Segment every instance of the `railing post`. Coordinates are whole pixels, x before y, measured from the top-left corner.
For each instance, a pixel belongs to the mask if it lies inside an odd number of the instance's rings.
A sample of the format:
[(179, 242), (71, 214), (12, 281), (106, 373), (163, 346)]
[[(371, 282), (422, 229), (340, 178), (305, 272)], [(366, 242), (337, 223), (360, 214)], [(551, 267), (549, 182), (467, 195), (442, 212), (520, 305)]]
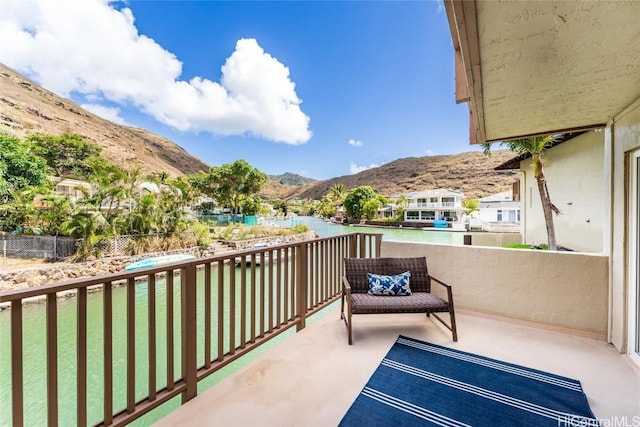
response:
[(23, 335), (22, 312), (22, 299), (11, 301), (11, 361), (12, 395), (12, 416), (13, 426), (20, 427), (24, 425), (24, 416), (23, 373)]
[(196, 301), (197, 297), (196, 290), (196, 267), (194, 263), (181, 268), (181, 323), (182, 335), (181, 339), (182, 355), (182, 377), (186, 384), (186, 388), (182, 395), (182, 403), (185, 403), (197, 395), (197, 342)]
[(297, 332), (301, 331), (305, 327), (306, 321), (307, 299), (307, 280), (308, 276), (307, 251), (307, 243), (303, 242), (296, 246), (296, 283), (297, 289), (296, 289), (298, 313), (300, 320), (297, 326)]
[(381, 250), (382, 234), (377, 234), (375, 237), (375, 257), (378, 258), (381, 256)]
[(359, 235), (357, 234), (352, 234), (350, 235), (349, 236), (349, 257), (351, 258), (355, 258), (357, 254), (357, 240)]
[(358, 233), (359, 245), (359, 258), (365, 258), (366, 256), (366, 235), (361, 233)]

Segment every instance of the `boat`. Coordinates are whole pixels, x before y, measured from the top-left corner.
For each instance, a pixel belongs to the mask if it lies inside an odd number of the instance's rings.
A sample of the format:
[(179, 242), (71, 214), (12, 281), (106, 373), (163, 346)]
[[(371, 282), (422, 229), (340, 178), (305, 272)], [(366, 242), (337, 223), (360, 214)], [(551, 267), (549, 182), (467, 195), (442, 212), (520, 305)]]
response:
[(171, 255), (167, 255), (147, 258), (128, 264), (125, 268), (127, 271), (160, 266), (162, 265), (192, 260), (196, 258), (194, 255), (184, 254), (175, 254)]

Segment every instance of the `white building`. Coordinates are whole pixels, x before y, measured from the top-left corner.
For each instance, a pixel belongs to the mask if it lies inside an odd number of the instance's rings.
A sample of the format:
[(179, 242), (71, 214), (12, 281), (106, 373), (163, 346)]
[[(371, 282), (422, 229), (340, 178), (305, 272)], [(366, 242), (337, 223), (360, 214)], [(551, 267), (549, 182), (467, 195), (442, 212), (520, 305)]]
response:
[(520, 201), (514, 201), (513, 196), (513, 190), (507, 191), (495, 194), (479, 199), (478, 214), (478, 219), (484, 222), (506, 223), (519, 224), (521, 221), (521, 212)]
[[(55, 190), (55, 194), (63, 196), (68, 196), (71, 202), (74, 203), (79, 200), (84, 198), (88, 195), (91, 195), (93, 192), (93, 188), (91, 184), (85, 181), (78, 180), (72, 179), (62, 179), (56, 183)], [(60, 179), (58, 178), (54, 178), (54, 181)]]
[(421, 222), (427, 225), (432, 225), (437, 221), (445, 221), (448, 223), (461, 223), (465, 210), (462, 206), (463, 194), (455, 191), (443, 189), (435, 189), (405, 194), (410, 199), (404, 210), (404, 222)]

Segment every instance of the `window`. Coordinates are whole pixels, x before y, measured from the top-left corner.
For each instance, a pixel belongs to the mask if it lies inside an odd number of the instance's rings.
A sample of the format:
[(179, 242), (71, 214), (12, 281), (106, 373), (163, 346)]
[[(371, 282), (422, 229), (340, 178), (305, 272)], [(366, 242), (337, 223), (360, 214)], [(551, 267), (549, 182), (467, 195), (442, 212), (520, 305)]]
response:
[(497, 220), (498, 222), (502, 222), (503, 214), (502, 210), (497, 210)]
[(407, 211), (405, 214), (405, 216), (407, 220), (418, 220), (419, 218), (419, 212), (415, 211)]

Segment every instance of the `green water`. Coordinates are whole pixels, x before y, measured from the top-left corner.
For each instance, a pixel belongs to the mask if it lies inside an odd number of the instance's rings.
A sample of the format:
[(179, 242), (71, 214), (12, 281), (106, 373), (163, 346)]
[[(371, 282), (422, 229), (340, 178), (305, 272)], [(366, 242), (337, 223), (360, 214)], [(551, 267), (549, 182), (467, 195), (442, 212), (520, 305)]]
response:
[(383, 233), (382, 241), (397, 241), (426, 242), (433, 243), (463, 245), (464, 241), (464, 233), (455, 231), (429, 230), (402, 228), (360, 226), (348, 225), (341, 225), (329, 222), (313, 217), (296, 217), (277, 222), (282, 226), (291, 227), (300, 223), (305, 224), (320, 237), (326, 237), (357, 232), (364, 233)]
[[(45, 318), (46, 312), (44, 303), (23, 305), (24, 397), (24, 421), (27, 426), (46, 425), (46, 332)], [(76, 426), (76, 327), (77, 309), (75, 297), (58, 302), (58, 361), (59, 425), (64, 426)], [(89, 425), (94, 424), (103, 418), (103, 325), (102, 292), (88, 294), (87, 303), (87, 399)], [(126, 407), (126, 287), (113, 288), (113, 406), (116, 411)], [(136, 346), (136, 401), (146, 396), (148, 379), (148, 295), (146, 283), (138, 283), (135, 288)], [(9, 309), (0, 313), (0, 426), (11, 425), (10, 313)], [(157, 383), (160, 388), (166, 384), (166, 326), (167, 292), (165, 279), (158, 278), (156, 285), (156, 314)], [(295, 332), (291, 329), (198, 383), (199, 392), (206, 389), (288, 337)], [(174, 371), (178, 376), (180, 372), (180, 281), (177, 276), (173, 287), (174, 305), (174, 339), (176, 346)], [(180, 405), (180, 396), (136, 421), (133, 425), (148, 425)], [(204, 278), (202, 270), (198, 276), (198, 339), (201, 344), (204, 340)], [(230, 309), (228, 274), (225, 274), (225, 301), (222, 308), (228, 323)], [(236, 325), (240, 320), (240, 297), (239, 274), (236, 278)], [(216, 354), (217, 342), (217, 330), (214, 325), (211, 332), (212, 354)], [(216, 272), (214, 267), (212, 271), (212, 300), (217, 294)], [(198, 367), (204, 364), (204, 353), (198, 351)], [(255, 286), (255, 299), (260, 300), (259, 287)], [(240, 328), (236, 326), (236, 344), (240, 339)], [(250, 331), (247, 326), (246, 339), (250, 339)], [(225, 342), (225, 352), (229, 350), (229, 343)], [(247, 302), (252, 291), (247, 289)], [(289, 314), (281, 312), (282, 319)], [(230, 330), (227, 323), (224, 331)], [(215, 321), (215, 311), (211, 314)], [(226, 332), (225, 341), (229, 341)], [(261, 318), (258, 311), (256, 318)]]

